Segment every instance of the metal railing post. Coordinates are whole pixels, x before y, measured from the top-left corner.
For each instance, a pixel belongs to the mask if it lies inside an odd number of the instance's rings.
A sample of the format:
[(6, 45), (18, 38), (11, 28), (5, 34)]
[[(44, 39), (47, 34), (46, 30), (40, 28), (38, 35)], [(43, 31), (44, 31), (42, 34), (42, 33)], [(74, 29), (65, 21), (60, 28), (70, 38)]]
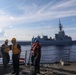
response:
[(68, 64), (70, 61), (70, 50), (69, 48), (68, 57)]
[(27, 55), (27, 51), (25, 51), (25, 65), (26, 63)]

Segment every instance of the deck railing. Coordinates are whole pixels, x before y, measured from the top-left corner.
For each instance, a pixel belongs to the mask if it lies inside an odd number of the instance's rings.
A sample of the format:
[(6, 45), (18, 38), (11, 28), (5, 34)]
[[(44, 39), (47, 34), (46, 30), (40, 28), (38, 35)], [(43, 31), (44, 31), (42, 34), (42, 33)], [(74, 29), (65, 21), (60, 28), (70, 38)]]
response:
[[(40, 63), (44, 64), (51, 63), (60, 62), (60, 60), (62, 60), (65, 62), (71, 62), (70, 57), (71, 57), (70, 53), (71, 55), (70, 49), (65, 49), (67, 50), (65, 55), (63, 55), (63, 57), (58, 58), (60, 59), (55, 59), (58, 57), (54, 58), (53, 57), (55, 57), (55, 55), (52, 55), (51, 53), (42, 52), (41, 58), (41, 62)], [(31, 63), (31, 50), (26, 50), (25, 53), (25, 63)], [(52, 57), (51, 59), (51, 54), (52, 56)], [(64, 58), (65, 59), (63, 59), (63, 58)]]

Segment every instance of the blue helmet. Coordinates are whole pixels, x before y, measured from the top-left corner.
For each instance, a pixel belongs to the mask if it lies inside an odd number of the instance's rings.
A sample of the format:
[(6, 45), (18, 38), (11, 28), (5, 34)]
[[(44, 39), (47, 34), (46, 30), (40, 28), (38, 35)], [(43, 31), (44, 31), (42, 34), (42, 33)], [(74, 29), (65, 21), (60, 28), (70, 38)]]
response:
[(37, 38), (35, 38), (35, 41), (33, 41), (39, 43), (39, 39)]

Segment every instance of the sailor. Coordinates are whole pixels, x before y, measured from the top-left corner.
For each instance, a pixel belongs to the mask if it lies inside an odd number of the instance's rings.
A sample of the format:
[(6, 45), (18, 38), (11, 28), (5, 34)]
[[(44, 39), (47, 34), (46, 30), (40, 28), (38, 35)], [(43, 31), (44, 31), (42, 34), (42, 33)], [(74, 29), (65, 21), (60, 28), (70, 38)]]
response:
[(30, 65), (34, 66), (34, 59), (35, 57), (34, 50), (36, 43), (34, 39), (32, 46), (31, 47), (31, 55), (32, 53), (31, 58), (31, 62), (32, 64)]
[(39, 44), (39, 40), (37, 38), (34, 43), (33, 49), (34, 53), (34, 68), (35, 66), (34, 70), (34, 74), (37, 75), (35, 74), (40, 73), (40, 64), (41, 52), (41, 44)]
[(8, 64), (10, 59), (9, 54), (9, 49), (10, 51), (8, 44), (8, 39), (6, 39), (4, 44), (1, 46), (1, 50), (3, 58), (3, 62), (4, 68), (6, 68)]
[(14, 72), (13, 70), (12, 74), (19, 75), (19, 59), (21, 51), (21, 47), (18, 43), (17, 45), (16, 38), (12, 38), (11, 43), (12, 41), (12, 47), (11, 45), (12, 51), (12, 56), (13, 64), (13, 68)]

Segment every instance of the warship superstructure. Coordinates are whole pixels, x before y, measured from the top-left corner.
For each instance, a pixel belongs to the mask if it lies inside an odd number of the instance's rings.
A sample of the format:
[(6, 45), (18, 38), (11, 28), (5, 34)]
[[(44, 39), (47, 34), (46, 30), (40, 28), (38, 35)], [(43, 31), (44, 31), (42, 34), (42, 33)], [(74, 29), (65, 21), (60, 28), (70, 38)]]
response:
[(36, 37), (34, 37), (32, 38), (32, 42), (33, 44), (33, 40), (37, 38), (42, 45), (71, 45), (76, 43), (76, 41), (72, 41), (72, 38), (70, 36), (66, 35), (63, 29), (63, 27), (60, 21), (59, 19), (59, 30), (57, 34), (55, 34), (55, 38), (52, 39), (51, 36), (49, 39), (47, 35), (46, 36), (42, 36), (42, 39), (39, 35)]

